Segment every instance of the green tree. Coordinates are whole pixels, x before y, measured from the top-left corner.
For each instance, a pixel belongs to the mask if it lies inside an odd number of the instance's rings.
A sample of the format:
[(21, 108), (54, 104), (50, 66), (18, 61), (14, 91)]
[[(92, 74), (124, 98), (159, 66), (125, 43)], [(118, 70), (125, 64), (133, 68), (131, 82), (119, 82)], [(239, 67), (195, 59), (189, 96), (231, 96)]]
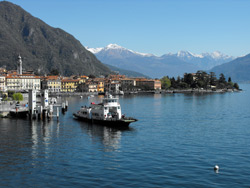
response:
[(13, 97), (13, 100), (20, 101), (24, 100), (23, 99), (23, 95), (20, 93), (14, 93), (12, 97)]
[(239, 85), (236, 83), (234, 83), (234, 88), (238, 90), (239, 89)]
[(219, 79), (219, 83), (221, 83), (225, 84), (226, 82), (226, 81), (225, 77), (223, 73), (221, 73)]
[(196, 75), (197, 79), (196, 77), (196, 82), (199, 87), (206, 88), (208, 87), (209, 81), (210, 79), (208, 74), (204, 71), (197, 71)]
[(231, 77), (228, 78), (227, 88), (229, 89), (233, 89), (234, 85), (235, 84), (231, 81)]
[(210, 83), (211, 86), (216, 86), (217, 80), (216, 76), (214, 72), (210, 72), (210, 81), (209, 79)]
[(172, 88), (176, 88), (176, 84), (177, 86), (175, 78), (173, 76), (170, 80), (171, 82), (171, 86)]
[(187, 74), (186, 72), (184, 75), (184, 79), (183, 80), (189, 87), (193, 87), (194, 85), (194, 78), (192, 74), (190, 73)]
[(162, 89), (166, 89), (170, 87), (171, 86), (171, 82), (169, 78), (167, 76), (163, 76), (165, 77), (161, 78)]

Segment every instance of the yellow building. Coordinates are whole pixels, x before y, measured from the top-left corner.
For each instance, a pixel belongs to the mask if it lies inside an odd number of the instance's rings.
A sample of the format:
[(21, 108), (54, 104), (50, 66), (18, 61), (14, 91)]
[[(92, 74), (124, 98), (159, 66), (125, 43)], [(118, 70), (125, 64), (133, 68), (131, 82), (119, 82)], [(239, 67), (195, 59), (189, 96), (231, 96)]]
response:
[(102, 93), (104, 93), (104, 86), (105, 80), (102, 78), (95, 78), (94, 81), (96, 83), (97, 87), (97, 92)]
[(79, 86), (81, 80), (79, 79), (69, 79), (65, 78), (67, 79), (62, 79), (61, 84), (61, 92), (75, 92), (77, 87)]
[(46, 76), (42, 82), (42, 89), (48, 89), (48, 91), (52, 93), (56, 92), (60, 92), (61, 90), (61, 80), (59, 76), (47, 76), (47, 78)]
[(103, 93), (104, 91), (104, 81), (99, 81), (97, 86), (97, 90), (99, 93)]

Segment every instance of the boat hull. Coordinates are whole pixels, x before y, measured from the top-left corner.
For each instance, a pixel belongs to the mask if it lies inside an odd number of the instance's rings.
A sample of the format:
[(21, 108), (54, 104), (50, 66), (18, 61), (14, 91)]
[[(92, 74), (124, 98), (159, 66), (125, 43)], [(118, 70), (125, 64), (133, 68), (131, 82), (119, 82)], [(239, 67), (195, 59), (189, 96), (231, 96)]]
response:
[(117, 120), (103, 120), (93, 119), (89, 119), (79, 115), (80, 114), (74, 113), (73, 112), (73, 116), (77, 119), (82, 121), (89, 122), (101, 125), (117, 128), (128, 128), (130, 123), (138, 121), (136, 119), (132, 118), (128, 118)]
[(11, 117), (22, 118), (26, 118), (28, 115), (28, 111), (19, 111), (17, 112), (12, 110), (12, 111), (9, 112), (9, 114)]

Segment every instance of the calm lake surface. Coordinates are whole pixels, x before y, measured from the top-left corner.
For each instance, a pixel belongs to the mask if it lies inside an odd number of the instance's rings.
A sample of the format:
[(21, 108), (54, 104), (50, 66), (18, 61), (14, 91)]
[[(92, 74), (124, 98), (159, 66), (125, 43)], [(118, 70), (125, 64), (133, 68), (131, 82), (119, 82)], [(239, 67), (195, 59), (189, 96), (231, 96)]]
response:
[[(60, 115), (59, 124), (56, 120), (48, 122), (13, 119), (0, 119), (0, 187), (193, 187), (250, 187), (250, 84), (241, 84), (242, 92), (215, 94), (176, 94), (134, 95), (119, 97), (123, 112), (128, 116), (132, 116), (140, 120), (130, 125), (130, 130), (117, 130), (110, 128), (77, 121), (72, 118), (72, 113), (76, 111), (83, 105), (88, 104), (89, 100), (76, 97), (68, 97), (69, 109), (65, 115)], [(216, 164), (220, 166), (219, 173), (215, 173), (213, 168)], [(90, 100), (97, 101), (101, 98), (95, 97)]]

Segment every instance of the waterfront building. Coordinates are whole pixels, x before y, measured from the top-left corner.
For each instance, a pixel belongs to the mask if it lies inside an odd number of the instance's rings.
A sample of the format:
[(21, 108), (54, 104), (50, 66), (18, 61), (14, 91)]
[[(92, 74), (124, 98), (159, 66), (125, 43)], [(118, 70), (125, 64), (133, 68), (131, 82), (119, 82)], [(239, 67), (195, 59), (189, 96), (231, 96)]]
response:
[(98, 84), (96, 82), (92, 81), (87, 81), (89, 82), (79, 84), (79, 86), (77, 88), (77, 92), (96, 92), (98, 91), (97, 87), (98, 89)]
[(65, 78), (61, 80), (61, 92), (75, 92), (80, 83), (81, 83), (81, 79), (75, 79)]
[(104, 92), (104, 85), (105, 81), (104, 78), (96, 78), (93, 80), (97, 85), (97, 92), (102, 93)]
[(56, 75), (54, 76), (46, 76), (43, 80), (41, 86), (42, 84), (42, 89), (49, 89), (47, 90), (51, 93), (61, 92), (61, 80), (60, 76), (56, 76)]
[(104, 91), (104, 81), (98, 81), (97, 86), (97, 92), (103, 93)]
[(6, 79), (6, 84), (7, 90), (16, 91), (20, 91), (32, 89), (39, 90), (41, 89), (41, 78), (32, 74), (22, 73), (22, 75), (18, 74), (7, 74)]
[(143, 78), (140, 78), (136, 79), (136, 86), (145, 90), (160, 90), (161, 88), (161, 81), (159, 80), (147, 79)]
[(133, 90), (136, 86), (136, 80), (131, 78), (125, 78), (120, 80), (121, 83), (121, 87), (123, 91), (128, 90)]
[(2, 92), (6, 91), (5, 77), (6, 76), (0, 75), (0, 91)]
[(119, 93), (121, 86), (122, 85), (118, 82), (106, 82), (105, 85), (105, 92)]
[(88, 89), (87, 92), (97, 92), (98, 90), (98, 84), (95, 82), (89, 82), (86, 84)]

